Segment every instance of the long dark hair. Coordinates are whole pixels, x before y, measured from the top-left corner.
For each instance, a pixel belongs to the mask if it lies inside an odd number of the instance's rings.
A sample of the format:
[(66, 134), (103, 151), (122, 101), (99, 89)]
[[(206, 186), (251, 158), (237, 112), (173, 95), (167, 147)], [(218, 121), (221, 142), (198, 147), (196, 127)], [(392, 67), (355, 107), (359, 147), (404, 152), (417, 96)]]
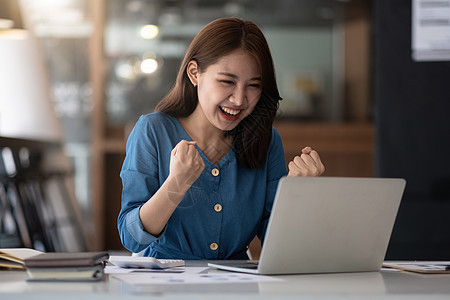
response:
[(278, 103), (281, 99), (277, 87), (273, 62), (269, 47), (263, 33), (253, 22), (236, 18), (222, 18), (211, 22), (202, 29), (192, 41), (181, 64), (174, 87), (161, 101), (154, 110), (163, 112), (176, 117), (187, 117), (194, 111), (198, 103), (197, 89), (192, 85), (186, 72), (188, 64), (192, 59), (196, 61), (200, 72), (205, 71), (209, 65), (216, 63), (222, 57), (237, 49), (242, 49), (254, 56), (259, 65), (262, 74), (262, 94), (252, 113), (245, 118), (232, 130), (226, 133), (233, 136), (233, 147), (239, 164), (252, 169), (262, 168), (264, 164), (272, 134), (272, 126), (278, 107)]

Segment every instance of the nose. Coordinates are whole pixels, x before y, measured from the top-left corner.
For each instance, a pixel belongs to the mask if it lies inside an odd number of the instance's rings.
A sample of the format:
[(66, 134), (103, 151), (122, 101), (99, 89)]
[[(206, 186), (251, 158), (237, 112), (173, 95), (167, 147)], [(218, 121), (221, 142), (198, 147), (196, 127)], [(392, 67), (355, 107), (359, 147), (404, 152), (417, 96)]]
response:
[(241, 106), (246, 100), (247, 97), (245, 88), (240, 87), (236, 87), (233, 91), (232, 95), (230, 97), (230, 102), (237, 106)]

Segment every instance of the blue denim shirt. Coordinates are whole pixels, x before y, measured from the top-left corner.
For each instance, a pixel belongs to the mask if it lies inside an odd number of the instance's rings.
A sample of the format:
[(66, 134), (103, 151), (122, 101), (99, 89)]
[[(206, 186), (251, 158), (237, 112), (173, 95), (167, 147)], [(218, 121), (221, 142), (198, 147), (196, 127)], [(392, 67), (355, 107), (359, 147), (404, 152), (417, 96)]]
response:
[(145, 231), (139, 217), (139, 209), (159, 188), (168, 177), (171, 152), (181, 139), (192, 140), (176, 118), (163, 113), (153, 113), (140, 117), (128, 139), (125, 158), (120, 175), (123, 183), (122, 204), (118, 219), (118, 228), (121, 240), (125, 248), (132, 252), (139, 252), (145, 249), (144, 255), (160, 258), (195, 259), (217, 260), (222, 259), (246, 259), (248, 245), (256, 234), (263, 241), (277, 186), (280, 178), (287, 174), (281, 138), (275, 128), (272, 132), (272, 138), (264, 168), (256, 170), (251, 170), (238, 165), (233, 149), (216, 165), (209, 161), (198, 147), (197, 148), (206, 165), (200, 176), (187, 192), (169, 220), (163, 232), (158, 236), (153, 236)]

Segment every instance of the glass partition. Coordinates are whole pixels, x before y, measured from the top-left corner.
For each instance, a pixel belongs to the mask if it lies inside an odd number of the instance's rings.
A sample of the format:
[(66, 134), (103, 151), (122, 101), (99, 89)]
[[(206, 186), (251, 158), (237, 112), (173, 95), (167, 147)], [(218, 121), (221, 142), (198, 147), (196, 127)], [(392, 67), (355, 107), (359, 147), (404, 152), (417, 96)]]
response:
[(339, 86), (342, 71), (339, 61), (341, 57), (340, 18), (343, 3), (339, 1), (217, 1), (176, 1), (110, 0), (106, 2), (105, 47), (105, 56), (107, 61), (106, 82), (106, 100), (107, 120), (110, 125), (122, 125), (135, 122), (140, 115), (150, 112), (173, 85), (179, 65), (190, 42), (198, 31), (210, 21), (219, 17), (236, 16), (252, 20), (262, 28), (266, 35), (274, 60), (280, 92), (284, 100), (281, 103), (279, 118), (303, 120), (342, 120), (342, 90)]

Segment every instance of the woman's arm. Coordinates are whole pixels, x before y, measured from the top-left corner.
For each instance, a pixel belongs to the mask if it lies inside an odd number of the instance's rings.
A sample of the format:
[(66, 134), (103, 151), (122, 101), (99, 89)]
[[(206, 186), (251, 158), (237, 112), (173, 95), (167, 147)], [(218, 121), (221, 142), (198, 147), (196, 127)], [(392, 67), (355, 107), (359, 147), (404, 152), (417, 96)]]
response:
[(201, 174), (204, 168), (204, 163), (200, 155), (195, 147), (195, 142), (189, 142), (182, 139), (171, 152), (170, 167), (170, 172), (168, 177), (155, 194), (140, 208), (139, 215), (145, 231), (157, 237), (163, 230), (170, 217), (188, 190)]
[[(173, 144), (178, 138), (176, 125), (163, 114), (149, 114), (140, 118), (137, 122), (127, 141), (127, 150), (120, 176), (123, 184), (122, 193), (121, 209), (118, 216), (118, 229), (120, 238), (124, 247), (132, 252), (139, 252), (158, 239), (163, 232), (159, 229), (164, 227), (177, 205), (201, 172), (194, 172), (195, 168), (190, 166), (186, 157), (192, 157), (187, 150), (196, 150), (194, 144), (190, 145), (185, 141)], [(198, 161), (203, 167), (203, 161)], [(201, 160), (200, 155), (195, 157)]]

